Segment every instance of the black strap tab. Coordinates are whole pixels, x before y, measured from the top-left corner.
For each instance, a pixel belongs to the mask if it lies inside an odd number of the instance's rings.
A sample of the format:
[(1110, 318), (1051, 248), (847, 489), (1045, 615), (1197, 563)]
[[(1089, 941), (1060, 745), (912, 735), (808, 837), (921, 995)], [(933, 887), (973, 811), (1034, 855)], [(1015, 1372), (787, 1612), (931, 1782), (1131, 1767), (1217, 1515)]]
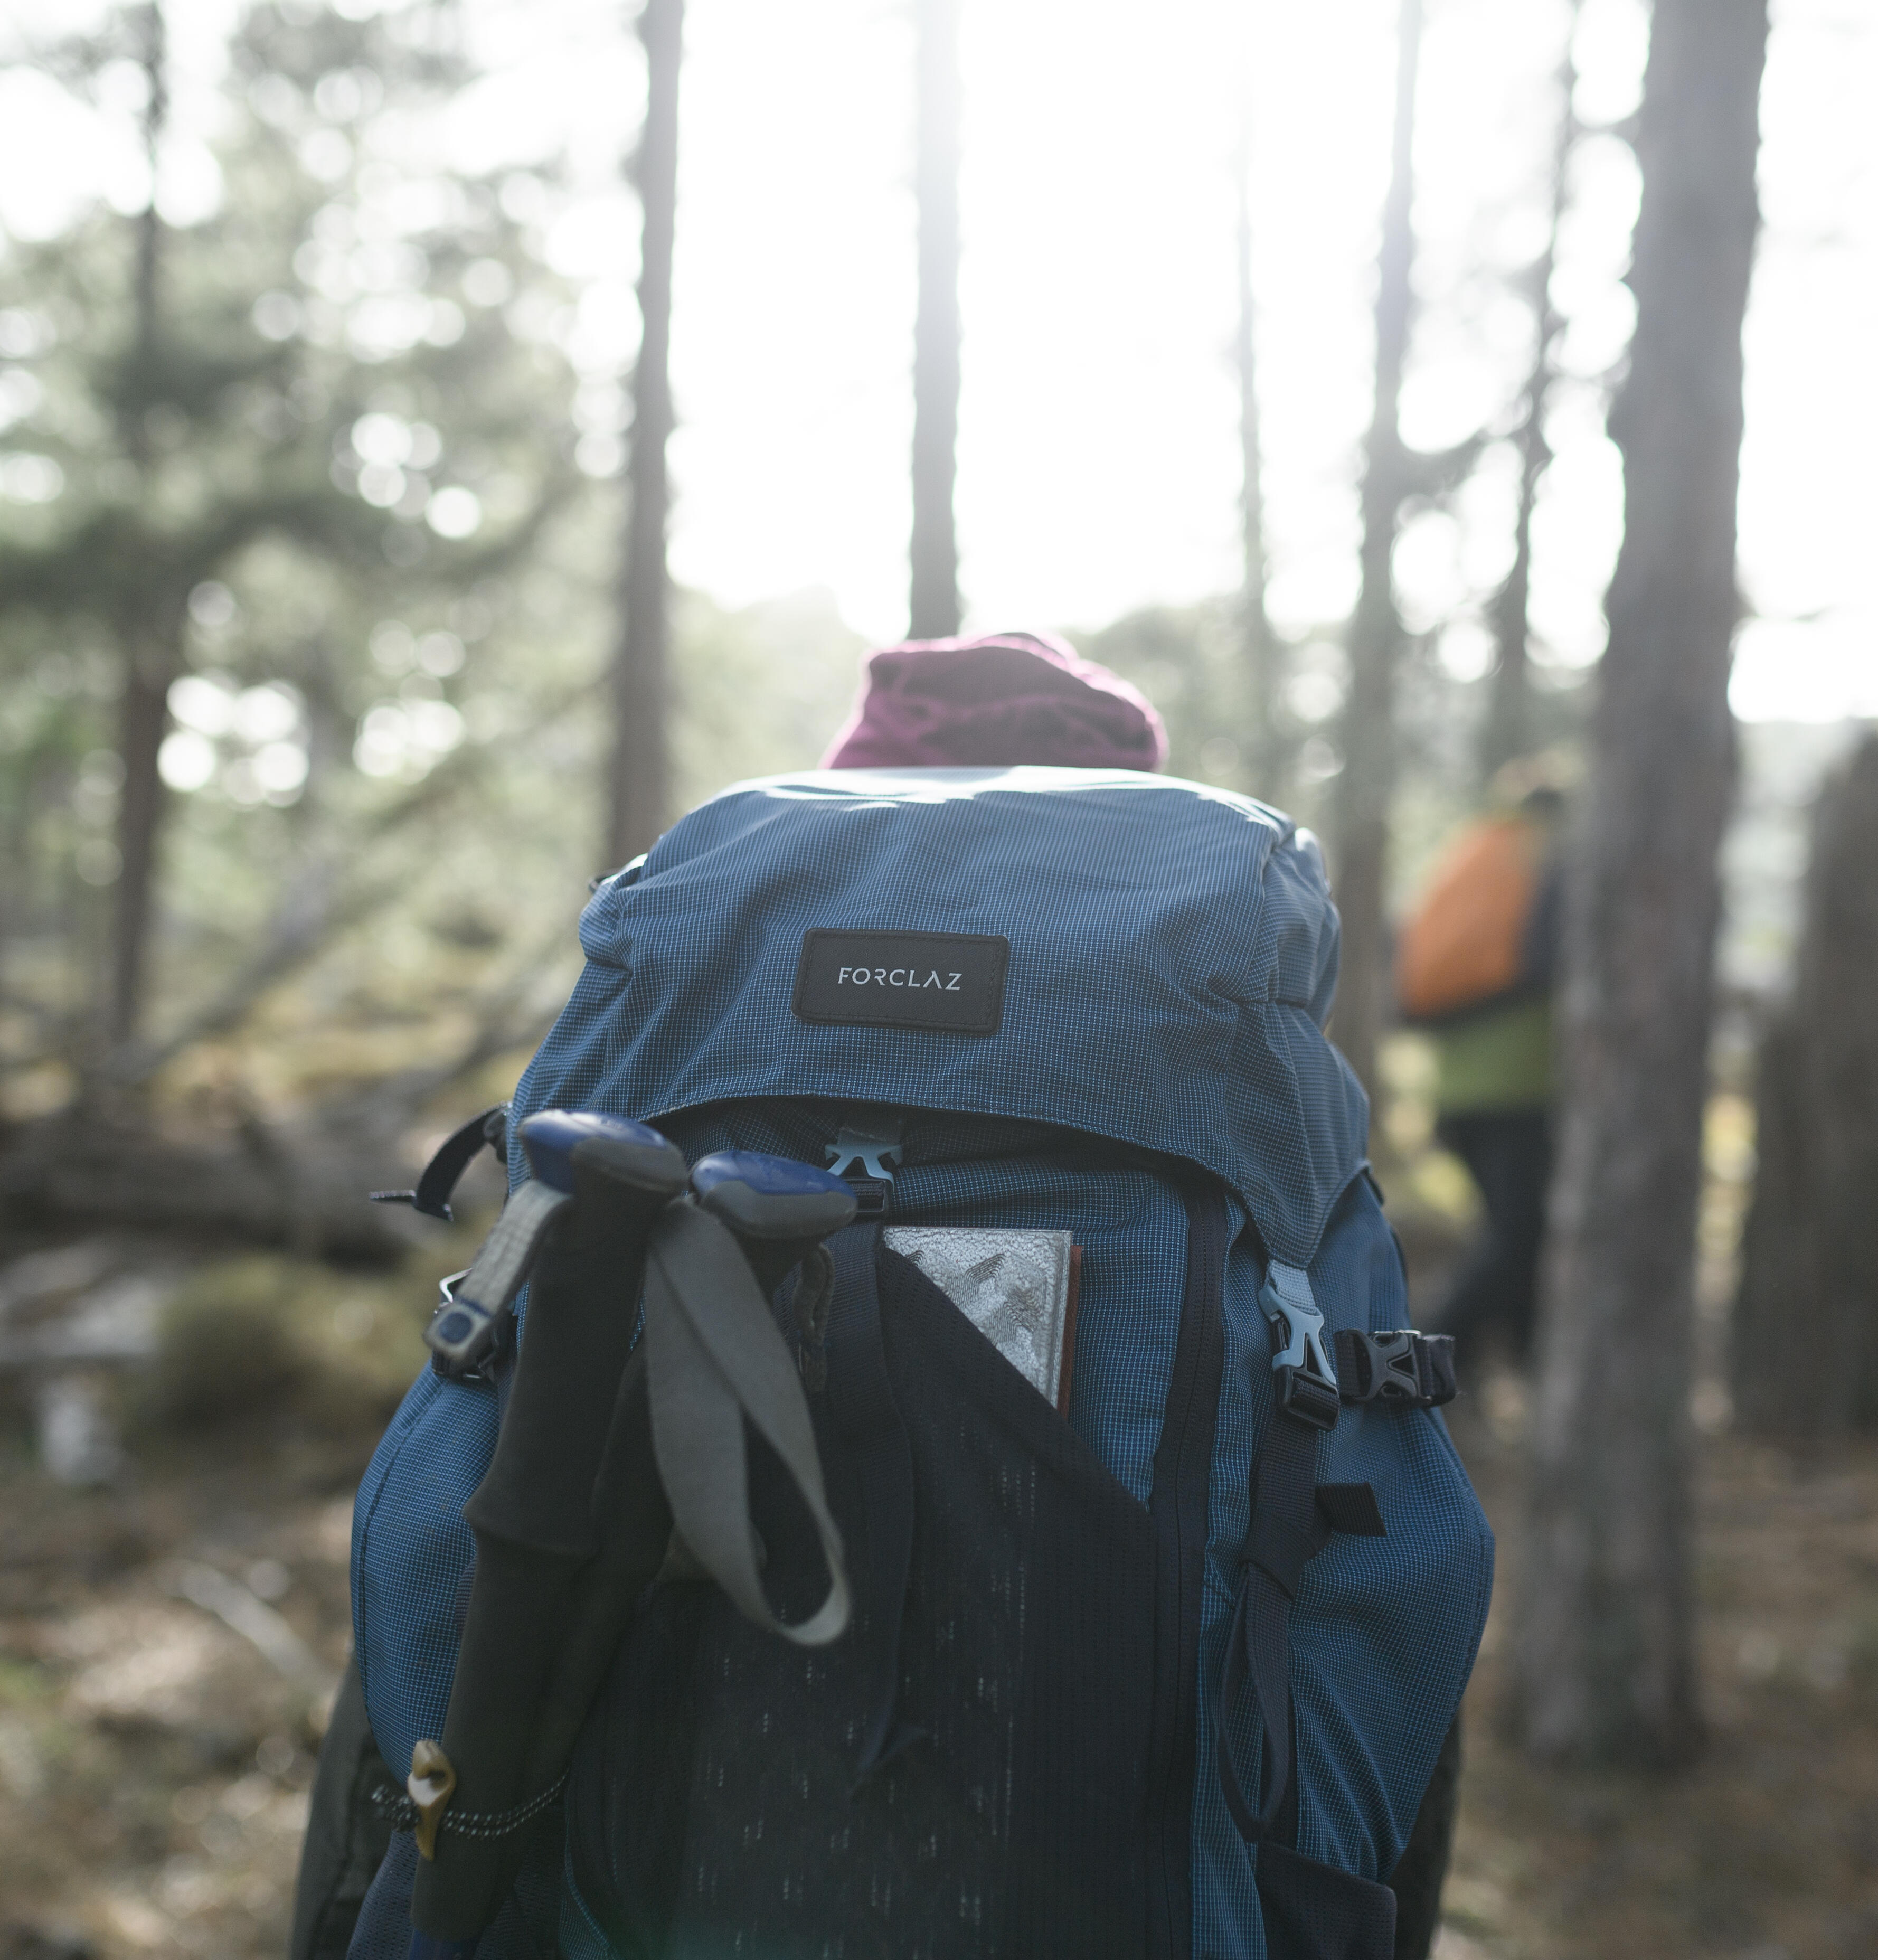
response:
[(1457, 1389), (1451, 1335), (1426, 1335), (1409, 1328), (1375, 1334), (1345, 1328), (1335, 1335), (1338, 1380), (1342, 1401), (1355, 1405), (1379, 1402), (1392, 1407), (1426, 1409), (1444, 1405), (1455, 1398)]
[(406, 1203), (421, 1214), (449, 1223), (455, 1222), (449, 1199), (469, 1165), (485, 1147), (492, 1149), (501, 1162), (507, 1163), (507, 1126), (510, 1106), (504, 1102), (478, 1113), (450, 1135), (433, 1154), (414, 1188), (374, 1191), (368, 1195), (374, 1203)]
[(1327, 1542), (1332, 1528), (1313, 1507), (1310, 1523), (1302, 1526), (1275, 1511), (1261, 1507), (1253, 1512), (1241, 1558), (1276, 1584), (1288, 1601), (1294, 1599), (1306, 1564)]
[(1319, 1484), (1315, 1493), (1316, 1509), (1332, 1532), (1354, 1535), (1385, 1536), (1386, 1526), (1372, 1486), (1367, 1482), (1355, 1483)]

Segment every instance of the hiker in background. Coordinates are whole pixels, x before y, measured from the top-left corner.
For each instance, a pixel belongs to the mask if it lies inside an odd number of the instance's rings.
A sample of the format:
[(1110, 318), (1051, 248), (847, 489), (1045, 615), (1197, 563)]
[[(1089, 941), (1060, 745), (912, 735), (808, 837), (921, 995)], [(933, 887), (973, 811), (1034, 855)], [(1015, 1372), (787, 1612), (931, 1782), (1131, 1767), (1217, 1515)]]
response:
[(1468, 1348), (1493, 1328), (1518, 1361), (1530, 1353), (1537, 1270), (1552, 1161), (1552, 1109), (1555, 1095), (1552, 998), (1557, 964), (1561, 883), (1557, 845), (1565, 803), (1556, 772), (1542, 760), (1511, 764), (1494, 779), (1495, 812), (1464, 827), (1440, 858), (1399, 939), (1396, 983), (1403, 1019), (1431, 1034), (1436, 1052), (1436, 1137), (1466, 1164), (1483, 1200), (1485, 1227), (1431, 1322)]

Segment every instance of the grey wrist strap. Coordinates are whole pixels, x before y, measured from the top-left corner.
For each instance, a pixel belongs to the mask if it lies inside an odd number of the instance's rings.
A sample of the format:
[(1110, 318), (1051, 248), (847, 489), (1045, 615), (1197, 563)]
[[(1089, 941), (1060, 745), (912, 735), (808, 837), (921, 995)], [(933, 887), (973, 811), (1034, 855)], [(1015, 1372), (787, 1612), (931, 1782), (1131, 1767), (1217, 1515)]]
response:
[[(654, 1450), (676, 1530), (694, 1557), (750, 1620), (801, 1646), (826, 1645), (845, 1630), (851, 1609), (841, 1536), (827, 1505), (813, 1430), (799, 1373), (737, 1242), (724, 1226), (693, 1204), (668, 1205), (654, 1225), (648, 1252), (644, 1301), (649, 1397)], [(791, 1624), (775, 1617), (762, 1586), (749, 1510), (744, 1418), (776, 1452), (815, 1526), (831, 1583), (822, 1605), (807, 1619)]]

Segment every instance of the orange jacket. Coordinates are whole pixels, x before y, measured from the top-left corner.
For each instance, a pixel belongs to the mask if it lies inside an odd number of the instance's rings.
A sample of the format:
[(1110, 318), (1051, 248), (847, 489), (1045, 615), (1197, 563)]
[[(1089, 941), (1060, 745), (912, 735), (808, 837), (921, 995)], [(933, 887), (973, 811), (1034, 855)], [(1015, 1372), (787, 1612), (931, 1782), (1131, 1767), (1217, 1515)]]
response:
[(1438, 861), (1413, 911), (1400, 930), (1396, 947), (1396, 984), (1403, 1018), (1423, 1025), (1443, 1022), (1550, 986), (1554, 906), (1549, 834), (1544, 826), (1517, 813), (1482, 819), (1464, 828)]

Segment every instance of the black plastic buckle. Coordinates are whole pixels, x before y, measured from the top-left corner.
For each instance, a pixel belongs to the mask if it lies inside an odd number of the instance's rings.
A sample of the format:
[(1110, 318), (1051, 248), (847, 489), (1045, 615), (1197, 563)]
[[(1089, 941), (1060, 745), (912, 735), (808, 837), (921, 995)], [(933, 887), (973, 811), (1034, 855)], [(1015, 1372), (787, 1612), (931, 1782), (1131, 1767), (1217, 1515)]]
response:
[(902, 1160), (902, 1122), (896, 1115), (870, 1112), (842, 1122), (836, 1142), (826, 1147), (827, 1167), (848, 1182), (857, 1198), (857, 1222), (877, 1220), (886, 1215), (892, 1197), (894, 1172)]
[(1377, 1335), (1358, 1330), (1342, 1329), (1335, 1335), (1342, 1400), (1357, 1405), (1379, 1402), (1384, 1405), (1424, 1409), (1440, 1406), (1453, 1400), (1457, 1392), (1451, 1335), (1424, 1335), (1413, 1329), (1395, 1329)]
[(1325, 1325), (1301, 1274), (1297, 1276), (1302, 1297), (1291, 1297), (1269, 1272), (1259, 1302), (1270, 1321), (1275, 1354), (1273, 1368), (1275, 1398), (1278, 1408), (1316, 1427), (1327, 1430), (1335, 1427), (1341, 1406), (1334, 1364), (1324, 1344)]
[(1274, 1370), (1278, 1407), (1313, 1427), (1328, 1431), (1334, 1428), (1339, 1414), (1340, 1398), (1337, 1382), (1325, 1381), (1304, 1368), (1281, 1366)]
[(857, 1200), (855, 1217), (857, 1223), (881, 1219), (886, 1211), (893, 1187), (891, 1179), (855, 1176), (846, 1179)]
[[(515, 1348), (514, 1325), (511, 1309), (506, 1305), (486, 1322), (473, 1351), (458, 1356), (434, 1350), (431, 1357), (431, 1371), (444, 1379), (472, 1386), (493, 1386)], [(468, 1277), (470, 1268), (444, 1276), (439, 1282), (439, 1300), (428, 1325), (434, 1328), (443, 1316), (457, 1307), (457, 1287)]]

